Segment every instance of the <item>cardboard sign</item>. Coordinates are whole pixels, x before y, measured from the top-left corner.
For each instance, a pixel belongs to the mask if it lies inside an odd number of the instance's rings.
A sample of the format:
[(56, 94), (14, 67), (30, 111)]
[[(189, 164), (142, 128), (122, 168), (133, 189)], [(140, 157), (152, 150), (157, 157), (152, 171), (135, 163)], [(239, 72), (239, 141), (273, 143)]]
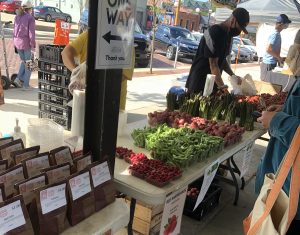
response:
[(72, 178), (68, 181), (70, 186), (72, 197), (73, 201), (91, 192), (90, 176), (89, 172), (85, 172), (85, 173), (79, 175), (73, 178)]
[(50, 187), (44, 190), (40, 191), (40, 199), (42, 211), (42, 214), (46, 214), (50, 212), (66, 205), (67, 204), (66, 195), (66, 183), (52, 187)]
[(41, 170), (50, 167), (49, 154), (47, 151), (46, 153), (42, 153), (37, 155), (37, 156), (30, 158), (27, 159), (22, 161), (23, 166), (24, 166), (26, 177), (29, 178), (33, 177), (40, 174)]
[(96, 187), (106, 182), (107, 181), (111, 180), (111, 177), (109, 169), (108, 164), (109, 163), (105, 162), (91, 168), (91, 172), (92, 178), (93, 186)]
[(248, 172), (250, 165), (250, 163), (252, 158), (253, 148), (254, 142), (251, 142), (249, 145), (242, 150), (243, 158), (243, 162), (242, 164), (240, 178), (244, 177), (247, 172)]
[(195, 210), (203, 200), (214, 178), (217, 172), (219, 165), (219, 160), (217, 160), (211, 164), (205, 171), (204, 177), (200, 192), (197, 199), (194, 209)]
[(22, 209), (20, 200), (18, 200), (0, 208), (0, 234), (4, 234), (10, 231), (23, 225), (25, 225), (26, 222), (25, 219)]
[(176, 235), (180, 233), (181, 223), (183, 211), (184, 206), (186, 197), (187, 190), (188, 186), (178, 190), (174, 192), (167, 196), (165, 203), (162, 219), (160, 233), (160, 235), (166, 235), (164, 234), (172, 235)]
[(11, 152), (10, 156), (13, 160), (15, 164), (16, 165), (20, 163), (24, 160), (35, 156), (39, 153), (40, 147), (41, 146), (35, 146), (33, 147), (32, 147), (16, 151), (12, 152)]

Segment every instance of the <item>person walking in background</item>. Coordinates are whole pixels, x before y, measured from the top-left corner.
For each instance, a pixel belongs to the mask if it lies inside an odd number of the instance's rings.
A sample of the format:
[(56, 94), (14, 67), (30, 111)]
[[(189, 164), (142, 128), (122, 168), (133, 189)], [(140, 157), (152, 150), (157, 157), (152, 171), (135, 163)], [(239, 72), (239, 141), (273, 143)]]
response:
[[(300, 32), (299, 30), (296, 36), (294, 46), (293, 44), (289, 50), (286, 62), (289, 66), (295, 77), (296, 81), (289, 93), (286, 101), (284, 105), (273, 105), (267, 108), (267, 111), (262, 113), (262, 117), (257, 120), (262, 123), (265, 128), (269, 130), (270, 140), (265, 154), (257, 170), (255, 188), (256, 193), (259, 193), (263, 184), (265, 174), (270, 173), (276, 173), (281, 163), (281, 162), (290, 146), (292, 140), (297, 129), (300, 124), (300, 70), (299, 72), (300, 64)], [(298, 235), (300, 232), (300, 204), (299, 202), (297, 213), (286, 235)], [(289, 174), (284, 184), (283, 189), (288, 196), (290, 189), (291, 174)]]
[(277, 17), (274, 31), (269, 35), (265, 54), (264, 54), (262, 62), (260, 67), (261, 69), (261, 79), (263, 82), (266, 78), (267, 72), (272, 70), (277, 66), (277, 62), (281, 67), (283, 64), (283, 58), (280, 57), (281, 47), (281, 34), (280, 34), (282, 30), (287, 29), (291, 21), (285, 14), (282, 14)]
[(30, 88), (29, 81), (30, 83), (31, 72), (32, 71), (28, 70), (25, 64), (26, 60), (30, 60), (32, 56), (32, 51), (35, 51), (36, 44), (35, 39), (35, 20), (31, 13), (33, 8), (32, 4), (29, 2), (22, 5), (22, 7), (17, 10), (17, 14), (15, 18), (14, 25), (13, 37), (14, 45), (21, 60), (19, 71), (16, 79), (14, 83), (18, 87), (22, 87), (26, 89)]

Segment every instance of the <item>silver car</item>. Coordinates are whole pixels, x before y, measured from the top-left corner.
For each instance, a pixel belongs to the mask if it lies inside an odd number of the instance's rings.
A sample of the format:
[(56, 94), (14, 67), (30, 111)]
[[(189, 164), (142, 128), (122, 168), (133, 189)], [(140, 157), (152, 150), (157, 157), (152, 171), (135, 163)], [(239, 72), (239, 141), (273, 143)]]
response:
[(64, 13), (59, 9), (55, 7), (45, 6), (36, 6), (38, 7), (34, 7), (34, 16), (36, 20), (41, 19), (43, 19), (48, 22), (55, 21), (56, 19), (60, 19), (70, 23), (72, 22), (72, 18), (70, 14)]

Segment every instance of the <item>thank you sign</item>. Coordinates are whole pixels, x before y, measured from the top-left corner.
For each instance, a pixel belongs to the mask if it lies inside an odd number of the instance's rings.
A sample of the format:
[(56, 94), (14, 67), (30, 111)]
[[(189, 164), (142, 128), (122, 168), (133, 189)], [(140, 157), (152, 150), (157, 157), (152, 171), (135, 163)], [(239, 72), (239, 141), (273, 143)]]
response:
[(136, 0), (102, 0), (98, 2), (98, 17), (97, 40), (96, 69), (117, 69), (128, 68), (131, 66), (133, 53), (134, 36), (136, 5)]

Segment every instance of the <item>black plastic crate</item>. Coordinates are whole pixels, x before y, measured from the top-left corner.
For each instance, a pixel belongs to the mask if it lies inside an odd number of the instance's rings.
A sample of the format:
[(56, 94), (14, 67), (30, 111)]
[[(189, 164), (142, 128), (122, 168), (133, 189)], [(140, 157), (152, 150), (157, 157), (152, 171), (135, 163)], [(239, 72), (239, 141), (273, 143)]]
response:
[(52, 85), (58, 86), (60, 87), (67, 88), (70, 83), (70, 76), (56, 74), (49, 72), (39, 71), (38, 74), (38, 78), (40, 82), (46, 83)]
[[(197, 208), (193, 211), (195, 205), (198, 198), (186, 197), (186, 199), (183, 214), (197, 220), (201, 220), (215, 208), (218, 206), (220, 197), (222, 190), (220, 186), (216, 184), (212, 184), (209, 189), (203, 200)], [(201, 184), (200, 187), (194, 185), (193, 187), (197, 187), (200, 191), (201, 188)]]
[(70, 77), (71, 73), (71, 71), (65, 66), (60, 64), (52, 63), (47, 61), (39, 60), (38, 63), (39, 70), (43, 72), (49, 72), (47, 73), (62, 75)]
[(58, 63), (63, 64), (61, 53), (63, 50), (65, 46), (53, 45), (45, 44), (43, 44), (39, 46), (39, 58), (43, 60), (46, 60), (50, 62)]
[(61, 117), (69, 118), (71, 115), (71, 111), (70, 113), (71, 108), (67, 106), (64, 107), (60, 105), (55, 105), (55, 104), (44, 101), (39, 101), (39, 110), (42, 111), (53, 114), (63, 116)]
[(50, 105), (54, 105), (59, 106), (66, 107), (69, 100), (66, 98), (65, 98), (58, 96), (54, 96), (48, 93), (43, 92), (39, 91), (38, 96), (39, 97), (39, 101), (50, 104)]
[(71, 130), (71, 117), (68, 117), (68, 118), (54, 114), (43, 111), (40, 110), (39, 113), (39, 118), (46, 118), (50, 119), (60, 125), (64, 127), (64, 129), (69, 130)]
[(44, 92), (42, 93), (47, 93), (51, 95), (67, 99), (67, 100), (71, 99), (72, 96), (67, 87), (61, 87), (56, 85), (50, 84), (47, 82), (41, 81), (40, 79), (39, 84), (39, 91)]

